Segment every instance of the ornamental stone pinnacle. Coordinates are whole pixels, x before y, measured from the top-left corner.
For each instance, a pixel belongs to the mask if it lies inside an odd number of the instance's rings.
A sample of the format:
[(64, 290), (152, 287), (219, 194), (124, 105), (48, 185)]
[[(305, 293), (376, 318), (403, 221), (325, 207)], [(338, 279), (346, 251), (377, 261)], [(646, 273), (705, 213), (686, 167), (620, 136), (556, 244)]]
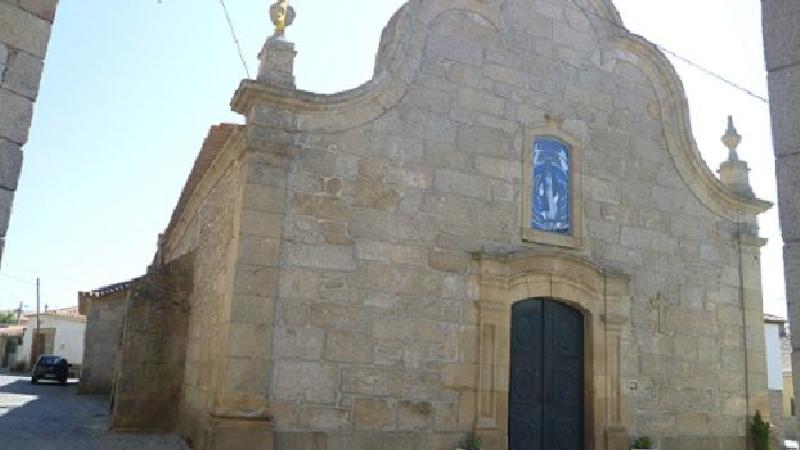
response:
[(722, 138), (723, 144), (728, 148), (729, 152), (728, 160), (723, 162), (720, 167), (719, 172), (721, 181), (732, 190), (739, 195), (748, 198), (754, 198), (754, 194), (749, 182), (749, 169), (747, 163), (739, 159), (737, 151), (743, 137), (739, 134), (734, 125), (732, 116), (728, 116), (728, 124), (727, 129)]
[(293, 44), (285, 39), (285, 31), (287, 27), (292, 25), (296, 16), (294, 9), (288, 4), (288, 0), (279, 0), (270, 7), (270, 17), (275, 27), (275, 32), (265, 43), (259, 55), (260, 65), (257, 80), (276, 87), (295, 89), (295, 78), (293, 74), (294, 61), (296, 54)]
[(728, 127), (725, 134), (722, 138), (722, 142), (729, 150), (729, 161), (737, 161), (738, 159), (737, 149), (741, 142), (743, 138), (738, 133), (734, 125), (733, 121), (733, 117), (729, 115), (728, 118)]

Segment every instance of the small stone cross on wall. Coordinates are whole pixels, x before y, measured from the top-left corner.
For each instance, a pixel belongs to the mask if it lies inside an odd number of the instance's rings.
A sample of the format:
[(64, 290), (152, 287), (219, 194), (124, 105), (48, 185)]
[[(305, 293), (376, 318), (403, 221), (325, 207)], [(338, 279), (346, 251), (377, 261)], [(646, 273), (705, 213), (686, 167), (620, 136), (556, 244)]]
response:
[(659, 333), (666, 334), (668, 333), (667, 322), (667, 316), (666, 312), (668, 305), (668, 301), (664, 297), (661, 292), (658, 292), (655, 298), (651, 299), (650, 302), (651, 307), (657, 311), (657, 330)]

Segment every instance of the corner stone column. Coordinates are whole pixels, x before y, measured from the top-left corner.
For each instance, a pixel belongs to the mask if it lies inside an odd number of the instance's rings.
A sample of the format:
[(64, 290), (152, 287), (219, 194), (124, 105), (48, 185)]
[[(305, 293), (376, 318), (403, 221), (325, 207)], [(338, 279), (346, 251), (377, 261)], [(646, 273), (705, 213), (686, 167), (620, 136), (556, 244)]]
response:
[[(800, 128), (797, 124), (800, 107), (800, 0), (762, 0), (762, 10), (767, 71), (769, 75), (770, 103), (777, 178), (781, 227), (783, 232), (786, 290), (790, 325), (793, 330), (800, 330)], [(795, 392), (800, 392), (800, 333), (794, 332), (792, 336), (792, 357)]]
[[(294, 148), (275, 136), (288, 136), (282, 131), (273, 129), (266, 133), (263, 127), (248, 125), (240, 143), (241, 195), (237, 206), (238, 218), (235, 223), (233, 287), (228, 310), (223, 312), (228, 321), (222, 325), (224, 343), (222, 360), (217, 368), (217, 384), (211, 414), (210, 448), (214, 450), (230, 450), (242, 448), (270, 450), (274, 447), (269, 400), (272, 366), (272, 340), (274, 324), (274, 303), (278, 292), (281, 240), (285, 210), (288, 170)], [(271, 136), (269, 143), (260, 138), (266, 134)]]

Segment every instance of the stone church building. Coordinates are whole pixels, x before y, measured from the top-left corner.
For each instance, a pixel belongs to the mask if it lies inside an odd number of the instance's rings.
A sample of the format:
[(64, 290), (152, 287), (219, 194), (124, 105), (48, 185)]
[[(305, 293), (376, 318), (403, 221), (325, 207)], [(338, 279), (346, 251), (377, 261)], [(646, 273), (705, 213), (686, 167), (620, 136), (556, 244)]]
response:
[(654, 45), (627, 31), (610, 0), (410, 0), (388, 23), (381, 39), (373, 79), (359, 88), (330, 96), (295, 90), (292, 71), (295, 48), (283, 34), (295, 13), (283, 0), (271, 9), (277, 32), (264, 45), (258, 79), (243, 81), (230, 103), (246, 123), (212, 127), (164, 235), (149, 274), (127, 285), (127, 315), (118, 336), (120, 349), (114, 391), (114, 427), (177, 429), (195, 449), (365, 450), (453, 450), (469, 431), (482, 436), (484, 450), (627, 450), (635, 436), (650, 435), (662, 450), (745, 450), (748, 421), (757, 409), (768, 414), (760, 268), (757, 216), (772, 205), (754, 197), (736, 149), (740, 139), (731, 122), (724, 139), (730, 155), (716, 176), (701, 158), (693, 138), (683, 86), (672, 65)]

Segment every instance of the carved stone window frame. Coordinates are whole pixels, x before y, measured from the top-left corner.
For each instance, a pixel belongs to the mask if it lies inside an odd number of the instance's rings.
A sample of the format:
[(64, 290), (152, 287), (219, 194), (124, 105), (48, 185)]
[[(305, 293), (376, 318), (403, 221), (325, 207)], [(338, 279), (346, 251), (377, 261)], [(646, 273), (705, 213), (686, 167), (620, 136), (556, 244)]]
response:
[[(521, 219), (521, 235), (524, 242), (543, 244), (571, 248), (578, 248), (582, 245), (583, 226), (582, 185), (583, 139), (570, 134), (562, 129), (562, 121), (551, 119), (545, 123), (526, 127), (523, 145), (523, 199)], [(569, 152), (570, 172), (570, 183), (571, 219), (570, 234), (566, 235), (534, 229), (530, 226), (532, 217), (533, 162), (532, 158), (534, 142), (540, 138), (547, 138), (556, 139), (566, 144)]]
[(608, 273), (591, 263), (575, 257), (555, 252), (529, 252), (510, 256), (477, 256), (475, 264), (479, 293), (478, 308), (478, 322), (477, 383), (475, 391), (475, 428), (487, 441), (504, 449), (508, 444), (508, 402), (510, 374), (510, 335), (512, 306), (517, 302), (529, 299), (545, 298), (561, 302), (578, 310), (583, 314), (585, 322), (584, 388), (586, 440), (584, 448), (591, 450), (627, 448), (628, 438), (627, 430), (631, 429), (628, 410), (622, 399), (621, 362), (622, 340), (629, 332), (628, 312), (630, 307), (629, 276)]

